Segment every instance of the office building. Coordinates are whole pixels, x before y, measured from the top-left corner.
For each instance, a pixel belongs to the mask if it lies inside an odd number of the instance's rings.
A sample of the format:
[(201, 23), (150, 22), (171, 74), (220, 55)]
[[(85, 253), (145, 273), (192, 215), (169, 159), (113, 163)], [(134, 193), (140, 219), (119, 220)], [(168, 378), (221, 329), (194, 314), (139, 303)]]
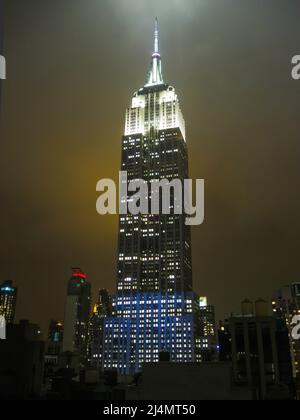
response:
[(292, 321), (295, 316), (300, 316), (300, 283), (294, 283), (289, 285), (285, 286), (280, 289), (274, 294), (274, 298), (272, 304), (273, 309), (273, 313), (276, 318), (284, 321), (289, 332), (290, 347), (293, 369), (293, 376), (300, 385), (300, 340), (295, 340), (292, 335), (292, 327), (293, 329)]
[(63, 326), (62, 322), (54, 320), (51, 320), (49, 325), (48, 334), (48, 342), (53, 343), (62, 343), (63, 337)]
[[(104, 330), (103, 369), (115, 368), (122, 374), (131, 374), (141, 370), (143, 363), (158, 362), (161, 350), (168, 351), (172, 362), (196, 362), (196, 351), (195, 344), (198, 316), (195, 312), (199, 306), (197, 297), (192, 289), (191, 230), (186, 223), (186, 214), (178, 214), (174, 191), (171, 187), (169, 209), (171, 214), (163, 214), (161, 206), (156, 212), (151, 211), (149, 215), (141, 214), (134, 215), (128, 212), (120, 216), (117, 292), (113, 299), (113, 316), (105, 320)], [(189, 177), (187, 144), (185, 123), (175, 88), (163, 81), (162, 62), (159, 46), (158, 26), (156, 20), (154, 43), (150, 72), (144, 86), (134, 93), (130, 107), (126, 110), (125, 128), (122, 144), (122, 159), (121, 170), (127, 172), (127, 183), (138, 179), (144, 180), (149, 184), (154, 180), (166, 179), (170, 182), (177, 178), (182, 182)], [(133, 199), (130, 192), (122, 203), (130, 203)]]
[(45, 361), (44, 368), (44, 384), (46, 388), (51, 388), (52, 382), (56, 371), (59, 367), (61, 358), (62, 351), (63, 335), (63, 324), (59, 321), (51, 320), (49, 325), (48, 334), (48, 338), (46, 343), (44, 361)]
[(215, 314), (215, 310), (214, 306), (208, 304), (207, 297), (199, 297), (199, 308), (197, 312), (199, 316), (198, 327), (198, 332), (196, 342), (197, 353), (197, 357), (199, 362), (209, 362), (217, 360), (217, 344), (216, 335)]
[(68, 283), (66, 303), (65, 306), (64, 332), (63, 337), (63, 353), (71, 353), (78, 358), (81, 366), (85, 365), (87, 351), (88, 337), (88, 326), (90, 313), (91, 295), (91, 286), (87, 279), (87, 275), (79, 268), (74, 268), (70, 279)]
[(14, 286), (12, 281), (5, 281), (4, 283), (0, 285), (0, 316), (4, 316), (5, 319), (7, 324), (9, 323), (13, 323), (14, 322), (16, 306), (17, 298), (17, 288)]
[(49, 325), (48, 336), (46, 347), (45, 359), (47, 364), (58, 365), (59, 361), (59, 357), (62, 352), (63, 336), (63, 325), (61, 321), (51, 320)]
[(94, 306), (92, 314), (89, 323), (89, 334), (88, 357), (89, 365), (93, 368), (100, 369), (102, 368), (103, 344), (104, 322), (105, 318), (110, 317), (112, 313), (111, 297), (106, 289), (100, 289), (98, 294), (98, 298), (97, 302)]
[(248, 300), (243, 302), (241, 315), (232, 315), (225, 323), (220, 325), (219, 336), (220, 356), (220, 360), (232, 363), (234, 384), (247, 387), (252, 391), (253, 398), (262, 400), (273, 399), (289, 399), (293, 398), (294, 392), (294, 387), (292, 375), (292, 367), (289, 349), (288, 331), (283, 323), (278, 323), (274, 317), (269, 315), (268, 304), (262, 300), (258, 300), (255, 305), (255, 310), (253, 304)]

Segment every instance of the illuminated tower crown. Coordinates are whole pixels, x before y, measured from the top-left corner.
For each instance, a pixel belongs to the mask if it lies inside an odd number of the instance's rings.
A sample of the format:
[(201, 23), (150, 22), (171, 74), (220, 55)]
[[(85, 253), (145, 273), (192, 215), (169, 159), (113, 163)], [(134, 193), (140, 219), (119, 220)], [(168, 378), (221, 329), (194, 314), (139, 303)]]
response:
[(124, 135), (131, 135), (138, 134), (147, 135), (152, 127), (158, 130), (162, 130), (179, 127), (184, 140), (186, 136), (185, 129), (185, 122), (180, 107), (179, 100), (174, 88), (164, 83), (162, 72), (162, 62), (159, 50), (159, 39), (158, 22), (156, 18), (155, 24), (154, 45), (154, 51), (152, 55), (152, 59), (151, 66), (147, 81), (143, 88), (134, 94), (130, 108), (127, 109)]

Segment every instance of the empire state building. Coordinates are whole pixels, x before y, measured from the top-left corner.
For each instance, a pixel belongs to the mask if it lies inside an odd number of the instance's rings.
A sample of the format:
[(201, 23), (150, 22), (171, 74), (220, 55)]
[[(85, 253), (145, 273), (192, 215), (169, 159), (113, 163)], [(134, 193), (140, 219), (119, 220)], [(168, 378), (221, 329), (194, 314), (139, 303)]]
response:
[[(133, 95), (131, 106), (126, 112), (125, 133), (122, 144), (122, 171), (127, 171), (128, 182), (137, 179), (142, 179), (146, 181), (166, 179), (170, 182), (175, 179), (183, 181), (188, 178), (188, 159), (186, 142), (185, 125), (178, 98), (174, 88), (164, 82), (162, 72), (162, 63), (159, 51), (158, 28), (156, 20), (155, 35), (155, 43), (150, 72), (145, 86)], [(174, 203), (171, 199), (170, 215), (164, 215), (136, 216), (128, 215), (120, 218), (119, 239), (119, 256), (118, 291), (126, 294), (130, 292), (147, 292), (155, 291), (174, 292), (191, 291), (192, 285), (191, 249), (190, 227), (185, 226), (185, 215), (174, 215)]]
[[(162, 214), (161, 209), (157, 214), (121, 215), (119, 223), (118, 264), (117, 290), (113, 303), (113, 316), (105, 320), (102, 359), (104, 369), (116, 368), (122, 374), (138, 372), (144, 363), (159, 361), (159, 355), (162, 350), (169, 352), (171, 361), (178, 362), (197, 362), (196, 338), (197, 334), (197, 299), (192, 289), (191, 231), (185, 222), (186, 216), (175, 212), (175, 191), (170, 187), (170, 214)], [(185, 123), (175, 89), (164, 81), (159, 43), (158, 23), (155, 21), (154, 51), (152, 55), (151, 67), (145, 85), (134, 94), (130, 106), (126, 112), (125, 129), (122, 141), (122, 155), (121, 170), (127, 172), (128, 183), (133, 180), (142, 179), (149, 183), (153, 180), (167, 179), (170, 183), (175, 179), (183, 180), (189, 178)]]

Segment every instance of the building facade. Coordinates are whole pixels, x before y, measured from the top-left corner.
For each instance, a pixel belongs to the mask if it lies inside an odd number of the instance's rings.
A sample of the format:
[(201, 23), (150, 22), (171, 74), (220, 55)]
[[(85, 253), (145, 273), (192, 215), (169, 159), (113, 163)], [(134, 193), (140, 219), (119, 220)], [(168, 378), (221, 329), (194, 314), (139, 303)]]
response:
[(79, 268), (75, 268), (68, 283), (67, 295), (65, 309), (64, 329), (63, 340), (63, 345), (62, 347), (63, 353), (71, 353), (79, 358), (80, 364), (84, 364), (86, 359), (88, 340), (88, 326), (90, 314), (91, 298), (91, 286), (87, 279), (87, 275)]
[(293, 376), (297, 381), (300, 388), (300, 340), (294, 340), (292, 336), (292, 321), (294, 316), (300, 315), (300, 283), (295, 283), (283, 287), (275, 293), (274, 298), (272, 303), (273, 309), (273, 313), (276, 318), (283, 320), (286, 324), (287, 328), (289, 332), (289, 337), (290, 347), (293, 369)]
[[(196, 360), (195, 351), (195, 323), (197, 319), (195, 312), (198, 302), (192, 288), (191, 233), (184, 214), (178, 214), (174, 191), (176, 189), (170, 188), (169, 214), (163, 214), (161, 206), (154, 212), (149, 203), (150, 215), (134, 214), (127, 213), (120, 216), (119, 228), (117, 292), (113, 300), (113, 316), (105, 320), (104, 328), (103, 369), (117, 369), (122, 375), (138, 372), (144, 363), (157, 362), (161, 350), (170, 352), (171, 361), (192, 362)], [(131, 105), (126, 112), (125, 130), (122, 142), (122, 157), (121, 170), (127, 172), (127, 181), (144, 180), (148, 185), (154, 180), (167, 180), (171, 182), (175, 179), (182, 181), (189, 178), (185, 123), (175, 89), (164, 81), (162, 73), (162, 63), (159, 48), (158, 28), (156, 20), (154, 51), (152, 57), (151, 68), (145, 85), (133, 95)], [(128, 204), (134, 198), (129, 194), (121, 204)], [(162, 192), (158, 186), (157, 194), (162, 198)]]
[(104, 369), (116, 369), (123, 374), (130, 374), (140, 371), (143, 363), (159, 362), (160, 351), (167, 351), (170, 355), (170, 360), (174, 362), (193, 362), (197, 359), (195, 354), (194, 317), (193, 310), (195, 297), (193, 293), (142, 292), (123, 296), (118, 295), (114, 300), (113, 305), (115, 316), (105, 319), (104, 365)]
[(46, 358), (47, 356), (49, 363), (52, 359), (54, 364), (58, 364), (58, 360), (61, 353), (62, 353), (63, 335), (63, 326), (62, 322), (54, 320), (51, 320), (49, 326), (48, 334), (48, 338), (46, 346)]
[(63, 337), (63, 325), (60, 321), (52, 320), (51, 320), (49, 325), (48, 336), (48, 342), (53, 343), (58, 343), (58, 344), (62, 343)]
[(100, 289), (98, 293), (98, 298), (97, 302), (94, 306), (93, 311), (90, 318), (89, 325), (89, 333), (88, 354), (88, 358), (89, 364), (92, 368), (101, 369), (102, 367), (103, 348), (104, 332), (104, 320), (112, 315), (112, 309), (111, 298), (107, 289)]
[(198, 327), (198, 332), (196, 341), (197, 355), (197, 361), (202, 362), (211, 362), (217, 360), (217, 342), (216, 335), (215, 312), (215, 307), (208, 304), (207, 297), (199, 297), (199, 308), (197, 312), (195, 312), (199, 314)]
[(4, 316), (6, 323), (12, 323), (14, 322), (16, 306), (17, 298), (17, 288), (13, 285), (12, 281), (7, 281), (0, 285), (0, 316)]
[(62, 352), (63, 336), (63, 325), (61, 321), (51, 320), (49, 324), (48, 337), (45, 348), (44, 363), (44, 383), (45, 387), (51, 388), (52, 382), (56, 371), (59, 367)]
[[(144, 87), (134, 94), (131, 105), (127, 110), (126, 114), (125, 133), (122, 144), (122, 170), (127, 172), (128, 181), (140, 179), (147, 181), (167, 179), (172, 182), (175, 178), (183, 181), (189, 178), (187, 147), (185, 133), (185, 124), (176, 92), (174, 88), (163, 82), (161, 60), (158, 45), (158, 31), (156, 26), (155, 37), (155, 50), (152, 56), (152, 63), (147, 82)], [(191, 236), (190, 227), (185, 225), (185, 215), (175, 215), (173, 197), (170, 204), (170, 215), (156, 214), (134, 216), (130, 214), (120, 217), (119, 236), (118, 291), (123, 293), (151, 291), (178, 292), (184, 291), (188, 292), (192, 290)]]
[(220, 361), (232, 363), (233, 379), (235, 385), (244, 386), (252, 390), (253, 398), (261, 400), (272, 399), (289, 399), (294, 397), (294, 386), (292, 376), (292, 367), (289, 346), (288, 332), (284, 323), (277, 322), (276, 319), (268, 314), (268, 304), (260, 299), (254, 306), (249, 300), (242, 303), (242, 314), (233, 316), (220, 325), (219, 333)]

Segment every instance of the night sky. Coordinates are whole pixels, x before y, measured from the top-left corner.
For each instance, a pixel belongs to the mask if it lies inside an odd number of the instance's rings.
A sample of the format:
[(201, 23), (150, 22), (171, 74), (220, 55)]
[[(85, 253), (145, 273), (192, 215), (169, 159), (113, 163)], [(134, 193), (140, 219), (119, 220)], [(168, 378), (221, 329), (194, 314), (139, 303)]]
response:
[(9, 78), (4, 84), (0, 163), (1, 220), (0, 229), (0, 282), (11, 278), (19, 287), (17, 317), (40, 323), (45, 330), (50, 318), (63, 319), (66, 286), (73, 266), (80, 267), (88, 273), (95, 295), (99, 286), (115, 291), (117, 250), (117, 216), (98, 216), (95, 207), (97, 197), (96, 184), (101, 177), (117, 179), (120, 168), (121, 139), (126, 109), (134, 92), (144, 84), (150, 63), (154, 18), (159, 17), (164, 79), (177, 88), (187, 125), (191, 177), (206, 179), (206, 219), (204, 225), (193, 228), (193, 253), (194, 287), (199, 294), (208, 296), (210, 303), (215, 304), (220, 319), (239, 309), (239, 302), (246, 297), (270, 299), (273, 292), (283, 284), (300, 280), (300, 197), (299, 190), (300, 168), (300, 83), (291, 79), (291, 58), (300, 52), (300, 0), (7, 0), (5, 46)]

